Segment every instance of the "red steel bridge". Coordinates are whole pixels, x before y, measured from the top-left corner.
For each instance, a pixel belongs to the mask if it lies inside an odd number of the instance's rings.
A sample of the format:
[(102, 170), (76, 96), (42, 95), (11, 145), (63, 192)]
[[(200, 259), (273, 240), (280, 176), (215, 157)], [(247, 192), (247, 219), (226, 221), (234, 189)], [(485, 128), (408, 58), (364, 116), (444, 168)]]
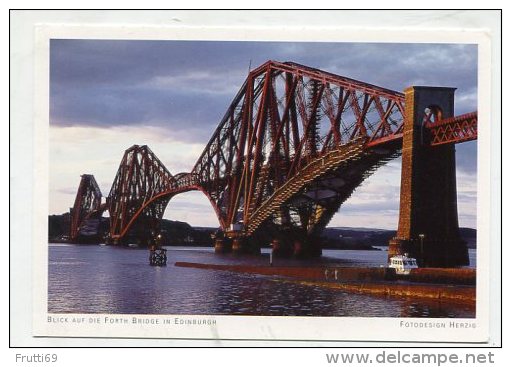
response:
[(120, 243), (131, 232), (149, 243), (159, 231), (159, 226), (167, 204), (175, 195), (192, 190), (203, 191), (217, 214), (220, 227), (215, 246), (217, 251), (257, 251), (260, 245), (272, 241), (275, 249), (285, 253), (287, 248), (308, 256), (321, 254), (317, 238), (333, 216), (359, 185), (379, 167), (402, 154), (403, 162), (399, 228), (396, 238), (391, 241), (391, 253), (411, 252), (425, 265), (443, 266), (462, 265), (468, 261), (466, 247), (459, 237), (457, 213), (454, 144), (477, 139), (477, 112), (454, 117), (454, 88), (428, 87), (411, 87), (401, 93), (291, 62), (268, 61), (250, 72), (191, 171), (173, 175), (147, 146), (135, 145), (126, 150), (105, 203), (93, 175), (83, 175), (71, 214), (71, 239), (75, 238), (105, 211), (109, 212), (109, 242)]

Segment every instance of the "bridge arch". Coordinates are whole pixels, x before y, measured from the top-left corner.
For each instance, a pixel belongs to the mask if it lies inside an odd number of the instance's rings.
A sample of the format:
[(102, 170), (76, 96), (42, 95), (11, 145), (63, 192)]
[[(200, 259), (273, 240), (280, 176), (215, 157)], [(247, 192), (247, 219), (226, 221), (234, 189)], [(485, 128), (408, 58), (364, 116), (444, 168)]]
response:
[(111, 235), (111, 239), (121, 239), (126, 236), (145, 212), (150, 211), (149, 209), (155, 206), (162, 205), (161, 216), (158, 217), (152, 228), (148, 229), (156, 235), (159, 229), (159, 224), (167, 207), (172, 199), (177, 195), (192, 191), (201, 191), (207, 198), (218, 217), (218, 210), (206, 191), (199, 186), (194, 186), (192, 187), (188, 187), (184, 189), (165, 191), (155, 195), (138, 207), (129, 221), (125, 225), (120, 233)]

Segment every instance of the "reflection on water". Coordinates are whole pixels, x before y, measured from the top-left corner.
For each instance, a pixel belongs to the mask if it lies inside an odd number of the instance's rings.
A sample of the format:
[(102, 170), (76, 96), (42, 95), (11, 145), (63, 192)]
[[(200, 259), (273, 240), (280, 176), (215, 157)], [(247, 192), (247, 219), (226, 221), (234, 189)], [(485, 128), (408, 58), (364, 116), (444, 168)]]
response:
[[(269, 257), (266, 249), (261, 256), (238, 257), (234, 255), (215, 255), (211, 248), (168, 248), (169, 265), (165, 267), (149, 267), (147, 250), (129, 249), (105, 246), (49, 245), (49, 258), (48, 312), (57, 313), (179, 314), (204, 314), (332, 316), (385, 317), (475, 317), (475, 311), (469, 307), (449, 304), (354, 294), (332, 289), (281, 281), (276, 277), (176, 267), (172, 265), (177, 261), (226, 264), (267, 264)], [(294, 260), (276, 260), (278, 265), (315, 265), (334, 264), (344, 266), (379, 266), (385, 263), (387, 254), (383, 251), (347, 251), (325, 250), (322, 259), (302, 263)]]

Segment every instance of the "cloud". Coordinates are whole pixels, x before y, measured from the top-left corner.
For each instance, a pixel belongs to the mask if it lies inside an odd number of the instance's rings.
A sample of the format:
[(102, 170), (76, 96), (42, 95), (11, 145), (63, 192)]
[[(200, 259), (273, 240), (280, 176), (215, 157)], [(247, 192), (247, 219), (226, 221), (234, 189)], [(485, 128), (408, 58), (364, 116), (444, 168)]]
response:
[(172, 220), (177, 220), (186, 222), (194, 226), (199, 226), (218, 227), (219, 223), (213, 208), (207, 198), (202, 192), (192, 191), (175, 196), (169, 203), (163, 217)]
[(388, 229), (396, 229), (399, 212), (400, 180), (401, 176), (400, 163), (400, 159), (396, 159), (381, 167), (371, 176), (362, 183), (341, 207), (339, 211), (333, 218), (329, 225), (334, 226), (359, 227), (366, 227)]
[(475, 171), (462, 170), (458, 169), (457, 174), (457, 194), (458, 216), (460, 226), (465, 227), (477, 228), (477, 175)]
[(475, 102), (477, 83), (476, 47), (472, 45), (344, 43), (321, 43), (235, 42), (84, 40), (52, 40), (50, 66), (51, 124), (67, 126), (78, 122), (91, 126), (158, 123), (162, 126), (172, 121), (174, 129), (186, 131), (187, 126), (202, 127), (212, 130), (219, 122), (247, 75), (249, 64), (253, 68), (270, 59), (296, 62), (399, 91), (412, 84), (457, 86), (463, 112), (476, 109)]
[(226, 70), (222, 72), (198, 71), (188, 71), (185, 73), (176, 75), (169, 72), (167, 75), (159, 75), (149, 79), (144, 86), (148, 88), (153, 88), (156, 90), (162, 90), (168, 93), (169, 90), (178, 89), (180, 93), (188, 95), (207, 94), (215, 95), (216, 94), (223, 94), (229, 97), (233, 97), (245, 80), (239, 77), (242, 73), (240, 72), (234, 73)]
[(470, 141), (472, 142), (467, 142), (456, 145), (456, 164), (458, 175), (463, 174), (467, 174), (475, 176), (475, 172), (477, 171), (477, 141)]

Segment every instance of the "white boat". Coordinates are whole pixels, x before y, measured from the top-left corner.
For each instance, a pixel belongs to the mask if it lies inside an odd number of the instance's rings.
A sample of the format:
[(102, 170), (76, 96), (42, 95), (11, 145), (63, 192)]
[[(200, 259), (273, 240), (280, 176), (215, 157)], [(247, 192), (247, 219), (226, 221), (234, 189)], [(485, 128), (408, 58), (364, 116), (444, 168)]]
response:
[(402, 274), (406, 275), (410, 274), (412, 269), (418, 268), (417, 262), (415, 258), (410, 257), (406, 254), (402, 255), (396, 255), (390, 258), (388, 268), (394, 268), (397, 274)]

